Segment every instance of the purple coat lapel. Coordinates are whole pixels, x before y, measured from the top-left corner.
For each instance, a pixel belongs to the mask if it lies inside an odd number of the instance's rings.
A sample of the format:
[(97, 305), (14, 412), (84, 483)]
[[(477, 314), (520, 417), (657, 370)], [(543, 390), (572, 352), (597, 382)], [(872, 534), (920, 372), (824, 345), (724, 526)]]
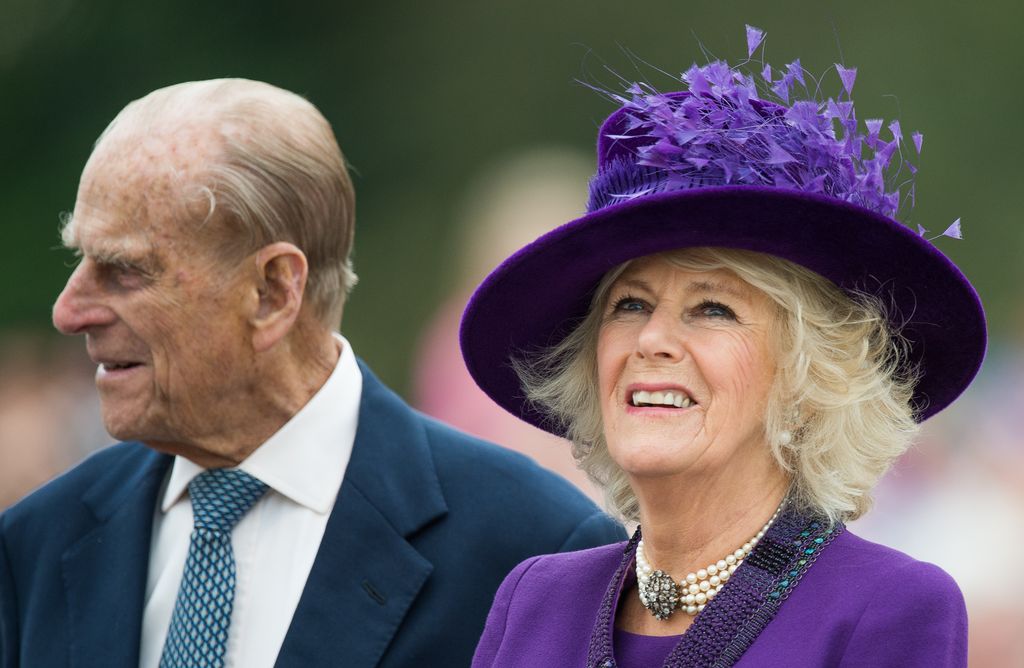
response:
[[(779, 608), (820, 554), (844, 528), (841, 524), (829, 528), (822, 519), (808, 518), (791, 511), (784, 511), (721, 592), (696, 619), (666, 661), (665, 668), (727, 668), (734, 665), (777, 613)], [(636, 547), (642, 533), (639, 527), (624, 551), (620, 565), (608, 587), (592, 631), (587, 660), (587, 668), (614, 668), (613, 636), (617, 604), (625, 584), (632, 579)]]

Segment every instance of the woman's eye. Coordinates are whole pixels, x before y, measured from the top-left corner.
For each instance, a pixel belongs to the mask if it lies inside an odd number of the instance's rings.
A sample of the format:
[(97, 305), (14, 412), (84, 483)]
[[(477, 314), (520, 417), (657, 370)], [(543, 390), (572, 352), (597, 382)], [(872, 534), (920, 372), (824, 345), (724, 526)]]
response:
[(727, 306), (718, 302), (706, 301), (699, 304), (698, 311), (705, 316), (715, 318), (724, 318), (735, 319), (735, 313)]
[(614, 312), (641, 312), (647, 307), (644, 301), (634, 297), (626, 296), (617, 300), (614, 304), (612, 310)]

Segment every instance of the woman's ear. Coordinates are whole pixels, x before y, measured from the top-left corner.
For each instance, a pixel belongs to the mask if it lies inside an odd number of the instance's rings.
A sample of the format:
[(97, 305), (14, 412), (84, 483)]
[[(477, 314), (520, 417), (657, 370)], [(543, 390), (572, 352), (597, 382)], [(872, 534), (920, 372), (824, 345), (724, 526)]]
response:
[(308, 264), (304, 253), (293, 244), (286, 242), (276, 242), (260, 249), (255, 255), (258, 286), (257, 291), (257, 307), (251, 318), (253, 345), (256, 352), (264, 352), (285, 338), (294, 325), (301, 310), (308, 273)]

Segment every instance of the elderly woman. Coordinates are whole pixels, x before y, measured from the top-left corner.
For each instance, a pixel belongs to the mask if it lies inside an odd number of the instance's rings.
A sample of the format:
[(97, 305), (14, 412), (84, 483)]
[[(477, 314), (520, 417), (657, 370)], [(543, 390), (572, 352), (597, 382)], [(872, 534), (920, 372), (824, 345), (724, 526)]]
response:
[(479, 288), (463, 317), (463, 355), (477, 383), (500, 404), (526, 421), (571, 439), (578, 462), (605, 490), (611, 510), (640, 526), (627, 544), (530, 559), (509, 574), (496, 597), (473, 663), (476, 667), (829, 666), (966, 666), (966, 617), (963, 599), (954, 581), (937, 567), (860, 538), (843, 527), (870, 508), (870, 490), (915, 434), (918, 424), (951, 403), (973, 379), (985, 351), (985, 322), (978, 296), (960, 272), (931, 242), (894, 220), (901, 197), (895, 178), (911, 200), (905, 156), (920, 150), (920, 134), (909, 149), (895, 121), (883, 140), (879, 120), (860, 133), (849, 97), (854, 71), (838, 67), (847, 94), (825, 102), (795, 99), (803, 73), (798, 64), (757, 74), (777, 93), (773, 103), (760, 96), (753, 79), (719, 62), (687, 71), (684, 92), (662, 94), (639, 85), (601, 128), (587, 215), (545, 235), (504, 262)]

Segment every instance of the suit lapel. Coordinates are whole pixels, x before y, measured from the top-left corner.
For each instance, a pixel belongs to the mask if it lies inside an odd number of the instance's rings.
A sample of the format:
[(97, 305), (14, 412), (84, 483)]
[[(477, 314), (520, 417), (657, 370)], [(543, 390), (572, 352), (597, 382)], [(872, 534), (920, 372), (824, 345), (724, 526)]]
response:
[(118, 446), (135, 449), (89, 489), (82, 500), (92, 511), (97, 523), (63, 553), (62, 572), (68, 609), (69, 633), (74, 650), (71, 655), (74, 667), (101, 666), (112, 668), (138, 666), (142, 616), (149, 557), (149, 548), (156, 497), (171, 458), (154, 452), (138, 444)]
[(448, 512), (420, 418), (374, 377), (367, 367), (360, 362), (363, 384), (358, 426), (352, 456), (318, 552), (276, 664), (278, 668), (318, 665), (344, 665), (350, 668), (371, 668), (377, 665), (434, 567), (406, 540), (414, 532)]

